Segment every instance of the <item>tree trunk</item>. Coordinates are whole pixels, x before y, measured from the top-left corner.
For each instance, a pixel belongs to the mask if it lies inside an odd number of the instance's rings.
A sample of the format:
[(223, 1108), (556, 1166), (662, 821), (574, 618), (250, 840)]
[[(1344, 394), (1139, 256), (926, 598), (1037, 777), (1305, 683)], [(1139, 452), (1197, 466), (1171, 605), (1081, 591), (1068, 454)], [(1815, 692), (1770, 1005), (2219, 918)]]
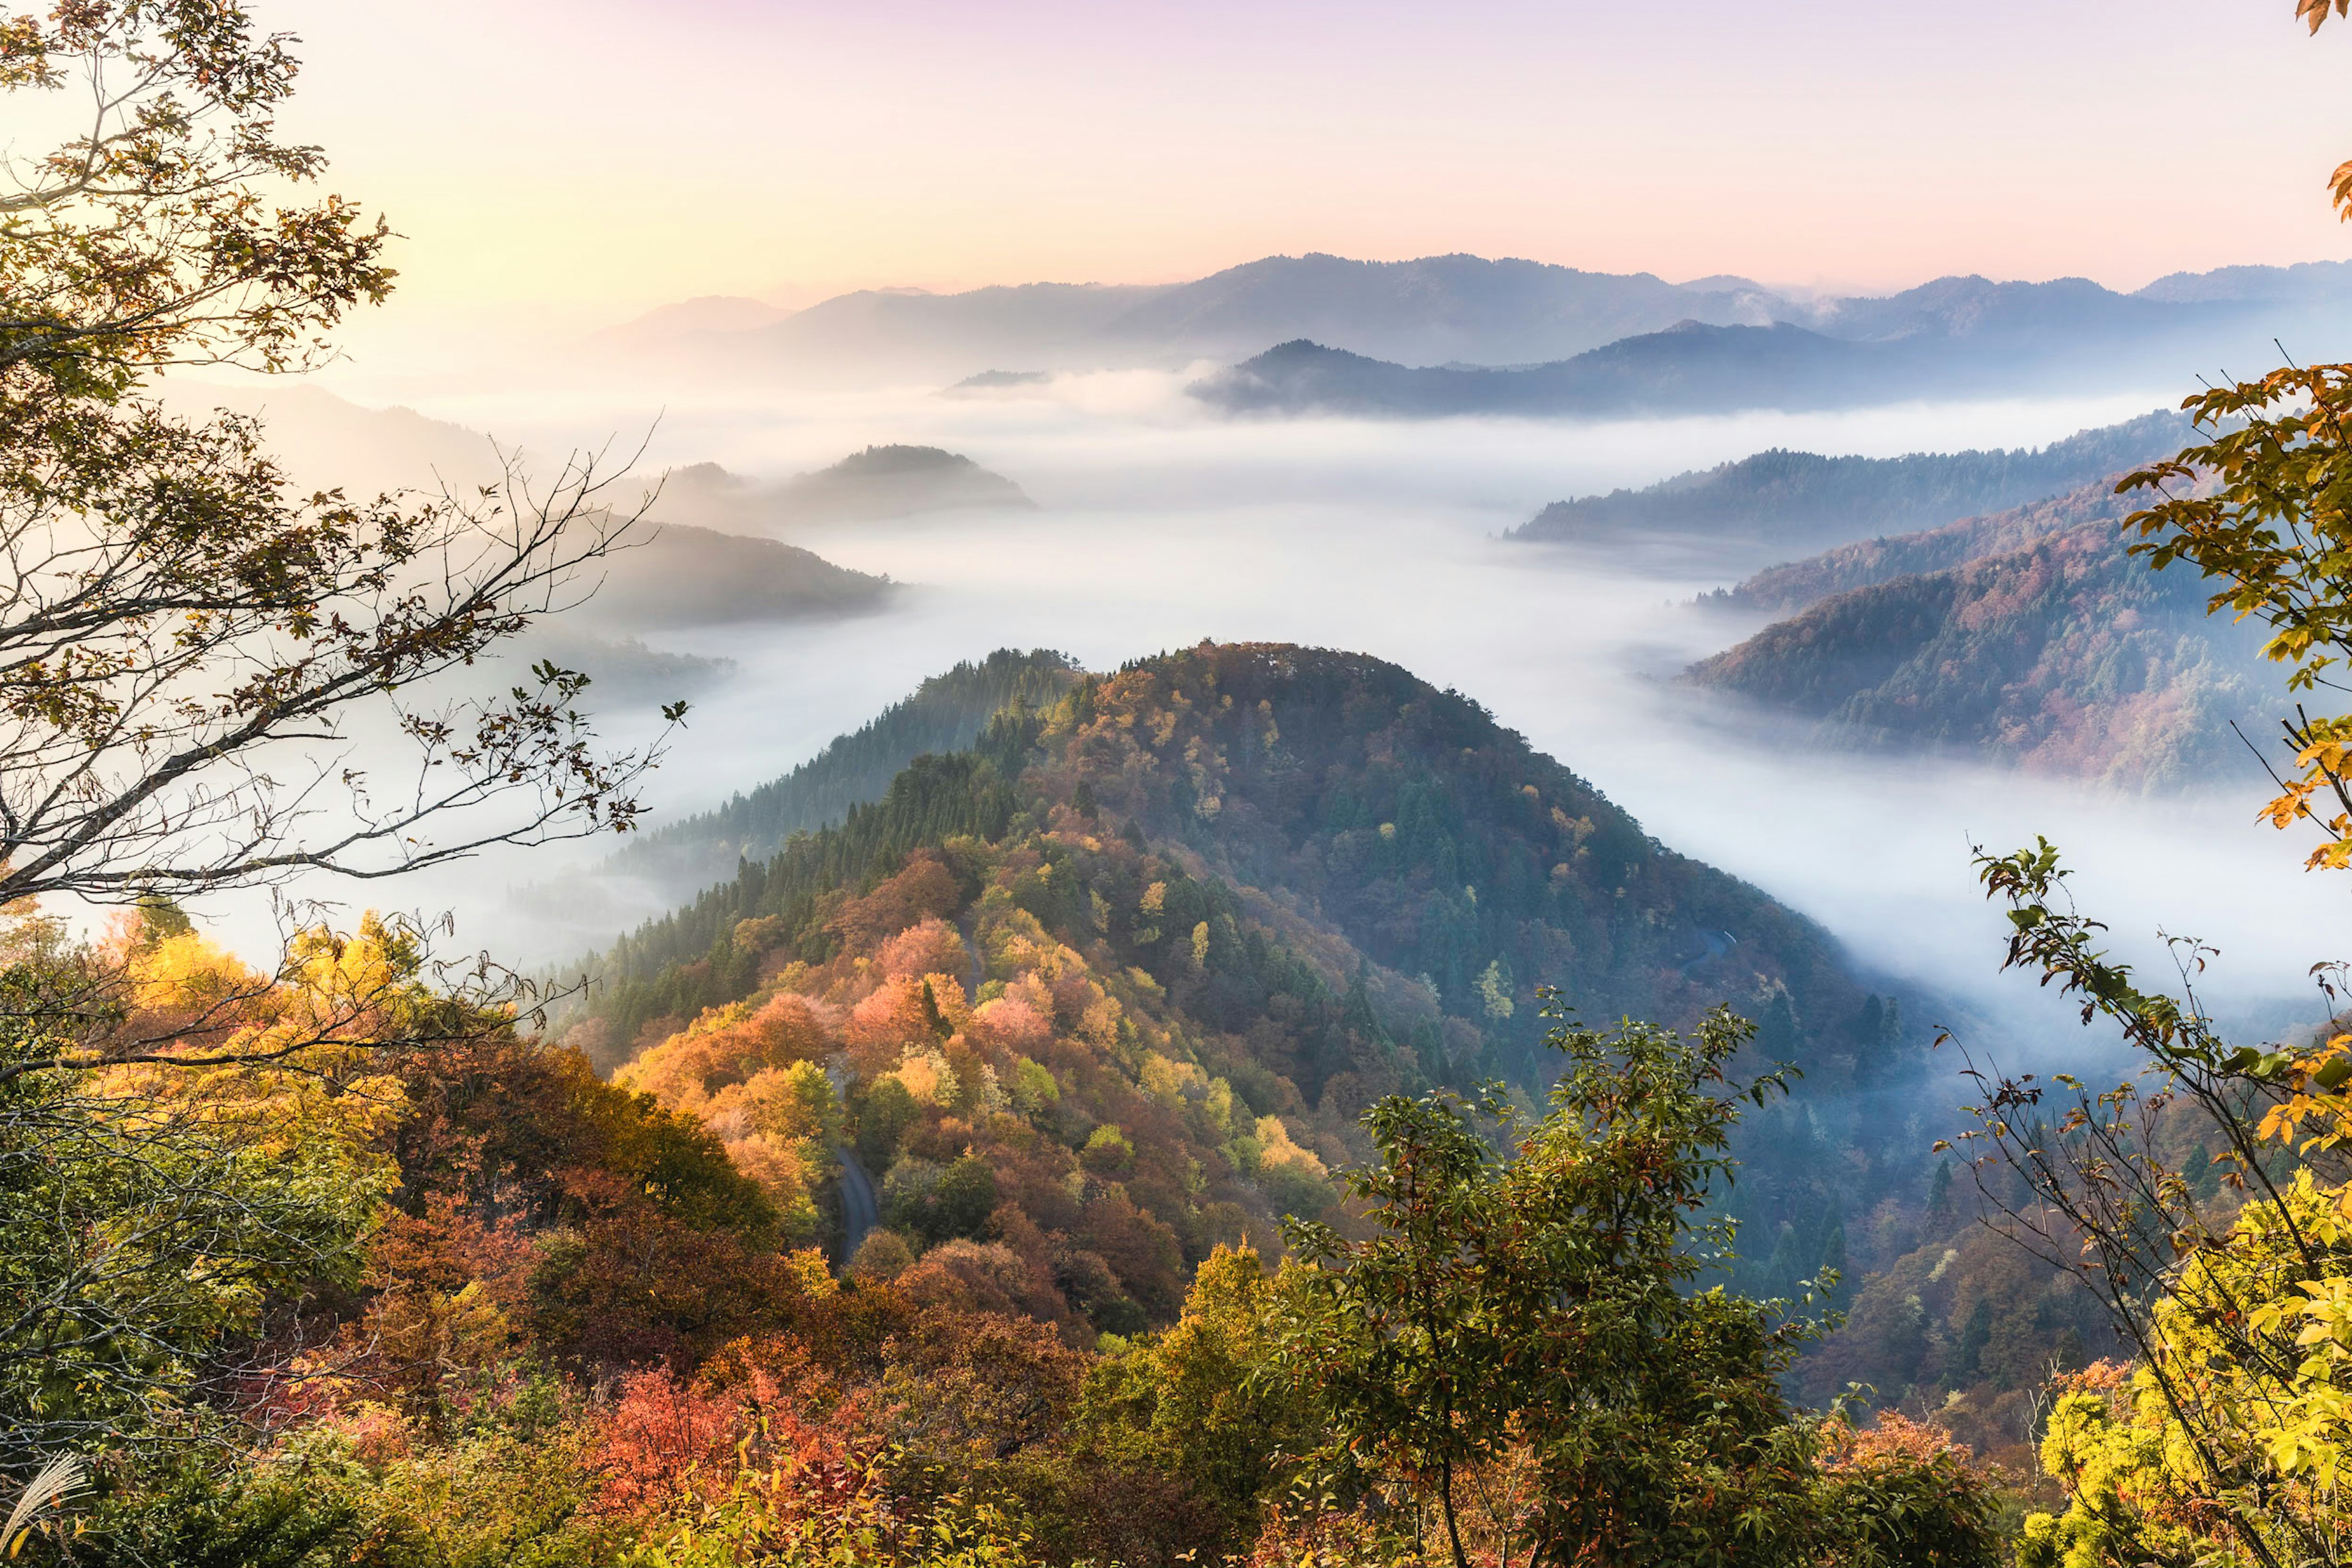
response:
[(1450, 1458), (1441, 1460), (1441, 1504), (1454, 1568), (1469, 1568), (1456, 1523), (1454, 1498), (1453, 1467)]

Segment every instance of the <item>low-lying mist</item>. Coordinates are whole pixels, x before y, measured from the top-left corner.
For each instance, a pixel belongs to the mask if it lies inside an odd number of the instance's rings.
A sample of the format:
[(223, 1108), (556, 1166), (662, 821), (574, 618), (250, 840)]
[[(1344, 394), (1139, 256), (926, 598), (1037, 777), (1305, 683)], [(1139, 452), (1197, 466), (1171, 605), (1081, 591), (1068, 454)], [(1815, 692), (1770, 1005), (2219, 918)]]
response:
[[(1759, 624), (1688, 605), (1785, 552), (1687, 542), (1636, 550), (1509, 545), (1494, 537), (1549, 500), (1656, 479), (1773, 447), (1867, 455), (2040, 444), (2171, 401), (2163, 388), (2092, 398), (1610, 424), (1458, 419), (1420, 422), (1221, 420), (1182, 396), (1181, 375), (1118, 372), (973, 397), (934, 391), (760, 397), (574, 383), (403, 389), (419, 413), (523, 446), (539, 464), (577, 445), (647, 441), (644, 468), (709, 460), (763, 479), (811, 469), (875, 442), (942, 446), (1015, 480), (1043, 510), (961, 512), (794, 531), (792, 542), (902, 585), (878, 613), (840, 618), (683, 627), (645, 637), (656, 649), (731, 661), (731, 672), (706, 687), (650, 794), (662, 820), (706, 807), (781, 773), (943, 668), (1000, 647), (1055, 647), (1097, 669), (1202, 639), (1293, 641), (1367, 651), (1472, 697), (1630, 809), (1661, 842), (1747, 878), (1836, 932), (1864, 967), (1951, 997), (2035, 1047), (2075, 1048), (2071, 1017), (2018, 977), (1995, 975), (2006, 923), (1979, 895), (1970, 846), (2005, 852), (2044, 834), (2068, 852), (2085, 909), (2111, 921), (2117, 952), (2163, 967), (2158, 929), (2206, 939), (2222, 951), (2206, 983), (2224, 1012), (2267, 1029), (2320, 1014), (2305, 975), (2311, 963), (2343, 955), (2340, 888), (2298, 869), (2305, 846), (2253, 820), (2266, 784), (2253, 759), (2197, 797), (2146, 799), (1959, 762), (1844, 755), (1751, 722), (1731, 723), (1671, 679), (1688, 661), (1734, 643)], [(405, 890), (405, 899), (457, 911), (459, 942), (529, 964), (570, 958), (674, 901), (677, 889), (578, 879), (601, 850), (578, 847), (481, 860)], [(460, 436), (313, 408), (279, 433), (300, 472), (380, 474)], [(642, 738), (651, 705), (618, 702), (605, 721), (623, 741)]]

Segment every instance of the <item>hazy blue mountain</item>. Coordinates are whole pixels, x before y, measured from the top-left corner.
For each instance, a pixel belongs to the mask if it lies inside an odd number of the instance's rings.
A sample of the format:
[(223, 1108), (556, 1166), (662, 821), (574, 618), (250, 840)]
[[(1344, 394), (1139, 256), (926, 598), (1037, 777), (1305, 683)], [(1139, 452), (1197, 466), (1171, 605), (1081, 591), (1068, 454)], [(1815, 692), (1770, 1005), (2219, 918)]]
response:
[(1406, 417), (1471, 414), (1601, 416), (1715, 413), (1758, 406), (1801, 408), (1836, 406), (1895, 395), (1906, 383), (1906, 353), (1899, 347), (1846, 342), (1782, 322), (1768, 327), (1716, 326), (1690, 321), (1662, 331), (1623, 340), (1555, 363), (1505, 369), (1461, 366), (1408, 367), (1297, 339), (1192, 384), (1191, 395), (1229, 413), (1334, 414)]
[(1386, 264), (1313, 254), (1264, 258), (1165, 290), (1127, 310), (1111, 330), (1127, 342), (1222, 357), (1301, 337), (1361, 354), (1411, 363), (1524, 364), (1559, 359), (1688, 320), (1716, 324), (1762, 325), (1789, 317), (1789, 303), (1746, 279), (1709, 279), (1705, 286), (1672, 284), (1651, 274), (1611, 275), (1517, 259), (1488, 259), (1460, 254)]
[(1658, 534), (1699, 534), (1810, 544), (1916, 531), (2056, 495), (2177, 453), (2193, 434), (2185, 416), (2158, 410), (2121, 425), (2085, 431), (2040, 448), (1911, 455), (1891, 458), (1836, 457), (1775, 449), (1703, 471), (1686, 472), (1652, 486), (1551, 503), (1507, 537), (1535, 542), (1563, 542)]
[(740, 533), (787, 531), (799, 526), (908, 517), (936, 511), (979, 509), (1033, 509), (1034, 504), (1017, 484), (959, 454), (930, 447), (877, 444), (823, 468), (780, 481), (761, 481), (736, 474), (712, 462), (673, 469), (664, 479), (651, 511), (654, 518)]
[[(1052, 372), (1235, 361), (1302, 340), (1402, 371), (1411, 367), (1507, 368), (1525, 379), (1504, 384), (1404, 378), (1331, 366), (1307, 384), (1295, 364), (1250, 364), (1209, 384), (1251, 386), (1284, 368), (1289, 384), (1219, 401), (1262, 409), (1345, 408), (1366, 412), (1647, 413), (1663, 406), (1820, 408), (1913, 395), (1987, 395), (2105, 385), (2172, 384), (2222, 364), (2251, 363), (2281, 336), (2305, 359), (2352, 353), (2352, 291), (2340, 263), (2232, 268), (2163, 279), (2128, 295), (2078, 278), (2030, 283), (1951, 276), (1885, 296), (1795, 300), (1742, 277), (1711, 277), (1687, 282), (1459, 254), (1383, 263), (1311, 254), (1261, 258), (1185, 283), (1145, 286), (1041, 283), (942, 294), (879, 289), (839, 296), (769, 324), (722, 333), (685, 325), (728, 317), (734, 301), (692, 302), (678, 318), (676, 342), (698, 365), (791, 382), (958, 384), (1009, 364)], [(1683, 323), (1762, 333), (1701, 345), (1660, 341)], [(1559, 367), (1614, 347), (1628, 363)], [(1848, 346), (1845, 352), (1778, 333), (1783, 327)], [(660, 324), (651, 317), (629, 329), (636, 343)]]
[(1293, 341), (1194, 383), (1192, 395), (1230, 412), (1428, 417), (1468, 414), (1626, 417), (1769, 408), (1796, 411), (1856, 406), (1906, 399), (2007, 396), (2183, 384), (2217, 365), (2272, 363), (2273, 336), (2293, 339), (2312, 359), (2352, 351), (2352, 300), (2339, 310), (2308, 300), (2172, 302), (2117, 295), (2079, 279), (2047, 284), (1996, 284), (1975, 279), (1948, 279), (1883, 300), (1827, 300), (1805, 312), (1814, 325), (1714, 326), (1692, 320), (1557, 362), (1497, 369), (1458, 366), (1418, 368), (1343, 353), (1309, 341)]
[(772, 326), (790, 317), (793, 311), (745, 296), (701, 296), (656, 308), (628, 321), (595, 333), (589, 341), (601, 347), (626, 352), (642, 352), (681, 341), (724, 340), (727, 336)]
[(1819, 303), (1805, 323), (1829, 335), (1857, 342), (1887, 342), (1917, 338), (1980, 339), (2009, 337), (2040, 339), (2053, 333), (2073, 338), (2167, 330), (2182, 316), (2174, 301), (2117, 294), (2086, 279), (2070, 278), (2038, 283), (1998, 282), (1975, 275), (1945, 277), (1889, 296), (1832, 299)]
[(1036, 283), (939, 295), (919, 290), (863, 290), (821, 301), (774, 325), (740, 335), (733, 361), (740, 370), (801, 380), (870, 381), (896, 377), (950, 382), (1008, 363), (1066, 368), (1095, 368), (1104, 362), (1103, 349), (1117, 321), (1134, 306), (1166, 290), (1160, 286)]
[[(918, 290), (865, 290), (821, 302), (772, 325), (738, 334), (735, 353), (746, 365), (810, 374), (924, 374), (961, 384), (1008, 363), (1078, 370), (1139, 364), (1171, 366), (1250, 354), (1270, 342), (1306, 336), (1360, 353), (1416, 363), (1527, 363), (1556, 359), (1687, 320), (1758, 325), (1790, 318), (1798, 309), (1747, 279), (1716, 278), (1679, 286), (1649, 274), (1611, 275), (1528, 261), (1454, 255), (1390, 263), (1312, 255), (1260, 258), (1190, 282), (1168, 286), (1031, 285), (937, 295)], [(629, 329), (638, 342), (653, 316)]]
[(2135, 292), (2139, 298), (2177, 302), (2256, 301), (2339, 302), (2352, 296), (2352, 261), (2319, 261), (2285, 266), (2232, 266), (2200, 273), (2179, 272), (2161, 278)]

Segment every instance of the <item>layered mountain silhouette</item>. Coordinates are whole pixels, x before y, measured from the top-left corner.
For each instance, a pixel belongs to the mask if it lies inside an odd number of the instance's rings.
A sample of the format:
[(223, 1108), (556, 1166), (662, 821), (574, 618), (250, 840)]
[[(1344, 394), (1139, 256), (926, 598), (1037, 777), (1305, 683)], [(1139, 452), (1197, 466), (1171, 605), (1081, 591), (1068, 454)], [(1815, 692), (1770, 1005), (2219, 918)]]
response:
[[(765, 323), (741, 301), (709, 301), (643, 320), (604, 348), (686, 353), (706, 367), (772, 381), (873, 384), (910, 380), (945, 386), (1007, 365), (1045, 372), (1243, 361), (1297, 341), (1384, 363), (1379, 374), (1334, 360), (1310, 381), (1298, 355), (1207, 383), (1204, 393), (1233, 406), (1422, 413), (1501, 410), (1551, 414), (1628, 407), (1827, 406), (1888, 396), (2009, 390), (2074, 383), (2105, 384), (2247, 360), (2279, 335), (2300, 359), (2324, 358), (2346, 334), (2352, 296), (2344, 262), (2176, 275), (2126, 295), (2080, 279), (2030, 283), (1955, 276), (1882, 297), (1801, 299), (1735, 276), (1674, 283), (1650, 274), (1609, 275), (1526, 260), (1455, 255), (1381, 263), (1315, 254), (1262, 258), (1185, 283), (1149, 286), (1039, 283), (938, 295), (919, 290), (858, 290)], [(1757, 330), (1702, 344), (1654, 341), (1570, 374), (1557, 368), (1594, 350), (1661, 336), (1684, 324)], [(1531, 378), (1517, 384), (1456, 379), (1401, 384), (1389, 371), (1451, 366), (1519, 369)], [(1784, 325), (1843, 349), (1769, 332)]]
[(1191, 384), (1191, 395), (1226, 412), (1430, 417), (1454, 415), (1646, 416), (1718, 412), (1766, 405), (1802, 408), (1838, 406), (1889, 399), (1915, 378), (1914, 354), (1883, 345), (1849, 343), (1782, 322), (1765, 327), (1714, 326), (1690, 320), (1661, 331), (1628, 338), (1558, 363), (1504, 369), (1454, 364), (1419, 368), (1377, 360), (1298, 338)]
[[(859, 290), (735, 333), (723, 344), (700, 329), (671, 331), (673, 346), (707, 356), (721, 350), (738, 369), (790, 378), (868, 380), (913, 375), (951, 383), (1009, 364), (1050, 370), (1164, 365), (1242, 356), (1283, 340), (1307, 334), (1365, 353), (1413, 361), (1531, 362), (1564, 356), (1682, 321), (1763, 323), (1787, 314), (1788, 305), (1745, 279), (1714, 279), (1680, 286), (1648, 274), (1610, 275), (1528, 261), (1455, 255), (1383, 264), (1312, 254), (1262, 258), (1186, 283), (1150, 286), (1040, 283), (942, 294), (895, 289)], [(641, 350), (659, 340), (666, 320), (656, 315), (632, 324), (627, 345)]]
[(2326, 356), (2352, 347), (2352, 301), (2200, 300), (2179, 303), (2117, 295), (2079, 279), (2046, 284), (2002, 284), (1952, 279), (1885, 300), (1832, 301), (1811, 312), (1817, 325), (1717, 326), (1691, 320), (1551, 363), (1499, 368), (1456, 364), (1415, 367), (1349, 353), (1306, 339), (1293, 340), (1191, 384), (1190, 394), (1225, 413), (1410, 417), (1481, 415), (1592, 418), (1663, 417), (1769, 409), (1801, 413), (1925, 398), (1956, 399), (2085, 392), (2179, 382), (2213, 363), (2265, 363), (2276, 356), (2272, 340), (2289, 336)]

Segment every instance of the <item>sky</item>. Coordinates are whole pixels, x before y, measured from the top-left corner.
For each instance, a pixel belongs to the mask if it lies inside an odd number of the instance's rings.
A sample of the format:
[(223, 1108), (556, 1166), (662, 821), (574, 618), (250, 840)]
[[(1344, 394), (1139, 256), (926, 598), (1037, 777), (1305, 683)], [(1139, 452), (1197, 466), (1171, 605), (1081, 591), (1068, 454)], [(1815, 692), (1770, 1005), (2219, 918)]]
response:
[(257, 0), (263, 23), (299, 34), (308, 70), (287, 127), (332, 153), (334, 187), (386, 211), (403, 234), (404, 310), (610, 321), (698, 294), (745, 294), (794, 306), (854, 288), (1185, 279), (1264, 255), (1318, 250), (1377, 260), (1462, 251), (1683, 279), (1732, 271), (1775, 285), (1883, 291), (1957, 271), (2029, 279), (2077, 274), (2127, 289), (2175, 269), (2352, 258), (2352, 234), (2327, 211), (2323, 179), (2352, 149), (2352, 25), (2306, 37), (2286, 0), (414, 0), (396, 7)]

